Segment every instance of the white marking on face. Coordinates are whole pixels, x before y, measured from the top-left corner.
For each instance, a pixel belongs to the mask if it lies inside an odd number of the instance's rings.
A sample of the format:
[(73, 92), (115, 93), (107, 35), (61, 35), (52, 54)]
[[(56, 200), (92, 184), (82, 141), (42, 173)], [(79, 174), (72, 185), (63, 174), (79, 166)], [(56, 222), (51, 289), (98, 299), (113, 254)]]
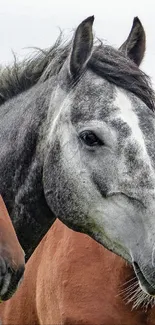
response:
[(137, 115), (134, 111), (133, 106), (131, 100), (124, 91), (117, 88), (116, 91), (116, 97), (114, 103), (115, 106), (119, 108), (120, 112), (120, 116), (118, 115), (119, 118), (125, 122), (126, 122), (132, 131), (132, 138), (135, 139), (141, 149), (141, 153), (145, 159), (145, 163), (146, 161), (152, 171), (153, 173), (153, 169), (149, 156), (147, 152), (145, 143), (144, 139), (143, 134), (139, 126), (139, 121)]

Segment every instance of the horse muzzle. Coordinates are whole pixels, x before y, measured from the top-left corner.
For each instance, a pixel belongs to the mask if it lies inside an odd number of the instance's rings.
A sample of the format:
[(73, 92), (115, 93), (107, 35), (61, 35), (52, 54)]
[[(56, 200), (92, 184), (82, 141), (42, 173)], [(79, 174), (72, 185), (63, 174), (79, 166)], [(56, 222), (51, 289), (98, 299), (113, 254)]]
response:
[(149, 278), (150, 272), (148, 272), (148, 274), (141, 269), (137, 262), (133, 262), (133, 267), (138, 280), (140, 286), (143, 291), (149, 295), (154, 296), (155, 296), (155, 276), (152, 280), (152, 276), (151, 279)]

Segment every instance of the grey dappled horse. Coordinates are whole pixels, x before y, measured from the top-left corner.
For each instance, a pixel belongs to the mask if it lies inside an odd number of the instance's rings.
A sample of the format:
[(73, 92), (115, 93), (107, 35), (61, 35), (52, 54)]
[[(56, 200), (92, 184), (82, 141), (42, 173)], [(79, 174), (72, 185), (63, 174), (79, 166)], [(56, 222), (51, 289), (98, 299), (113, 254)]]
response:
[(44, 51), (29, 62), (22, 64), (2, 73), (0, 84), (0, 100), (1, 104), (0, 117), (0, 188), (10, 213), (19, 238), (28, 258), (56, 218), (60, 218), (65, 224), (75, 230), (86, 233), (112, 251), (132, 263), (142, 289), (150, 294), (155, 294), (155, 252), (154, 248), (155, 238), (155, 140), (154, 94), (147, 77), (138, 67), (142, 60), (145, 49), (145, 33), (139, 20), (135, 17), (129, 37), (120, 49), (116, 50), (109, 46), (104, 46), (101, 42), (93, 46), (92, 24), (94, 20), (93, 16), (83, 21), (77, 28), (72, 44), (63, 45), (59, 40), (50, 51)]

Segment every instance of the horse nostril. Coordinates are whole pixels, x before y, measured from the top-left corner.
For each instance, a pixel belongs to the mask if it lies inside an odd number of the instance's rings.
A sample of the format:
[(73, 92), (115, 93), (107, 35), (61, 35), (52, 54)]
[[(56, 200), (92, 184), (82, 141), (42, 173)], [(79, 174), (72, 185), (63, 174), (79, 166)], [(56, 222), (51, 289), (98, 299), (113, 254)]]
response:
[(7, 270), (7, 264), (5, 260), (0, 256), (0, 275), (3, 276), (6, 274)]
[(155, 247), (154, 245), (152, 252), (152, 264), (154, 268), (155, 266)]
[(21, 266), (16, 270), (15, 270), (11, 267), (9, 265), (8, 269), (8, 273), (11, 273), (13, 275), (13, 279), (18, 283), (19, 281), (22, 277), (24, 273), (25, 267), (26, 266)]
[(15, 274), (17, 282), (21, 279), (23, 275), (25, 270), (25, 266), (21, 266), (16, 272), (16, 274)]

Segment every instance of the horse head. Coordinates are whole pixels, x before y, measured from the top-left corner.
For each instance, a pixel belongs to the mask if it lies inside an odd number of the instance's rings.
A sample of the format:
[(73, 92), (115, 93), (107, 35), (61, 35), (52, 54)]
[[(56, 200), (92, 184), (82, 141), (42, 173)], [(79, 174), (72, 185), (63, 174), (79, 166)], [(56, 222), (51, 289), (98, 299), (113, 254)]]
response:
[(154, 94), (147, 77), (138, 67), (143, 58), (145, 50), (145, 32), (138, 18), (135, 18), (130, 34), (118, 51), (101, 43), (93, 45), (93, 35), (92, 28), (94, 17), (92, 16), (83, 21), (77, 28), (66, 58), (56, 75), (47, 117), (46, 130), (46, 141), (44, 137), (44, 153), (43, 180), (45, 196), (49, 206), (56, 216), (62, 220), (65, 224), (77, 231), (86, 233), (113, 252), (121, 256), (132, 264), (142, 289), (149, 294), (155, 294), (155, 256), (154, 252), (155, 236), (155, 146), (155, 130), (154, 103)]

